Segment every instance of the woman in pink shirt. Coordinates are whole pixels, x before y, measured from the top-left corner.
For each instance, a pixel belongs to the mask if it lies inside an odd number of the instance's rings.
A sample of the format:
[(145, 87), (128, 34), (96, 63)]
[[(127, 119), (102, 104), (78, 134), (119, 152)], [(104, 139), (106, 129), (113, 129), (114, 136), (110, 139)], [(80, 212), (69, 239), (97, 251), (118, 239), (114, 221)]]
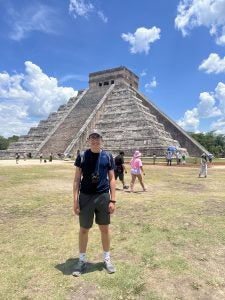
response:
[(141, 157), (141, 153), (137, 150), (134, 154), (132, 160), (130, 161), (131, 171), (131, 177), (132, 175), (130, 186), (130, 191), (133, 192), (133, 189), (136, 178), (138, 178), (139, 181), (143, 189), (143, 191), (146, 191), (146, 189), (143, 182), (142, 174), (145, 175), (143, 168), (143, 166), (142, 162), (140, 158)]

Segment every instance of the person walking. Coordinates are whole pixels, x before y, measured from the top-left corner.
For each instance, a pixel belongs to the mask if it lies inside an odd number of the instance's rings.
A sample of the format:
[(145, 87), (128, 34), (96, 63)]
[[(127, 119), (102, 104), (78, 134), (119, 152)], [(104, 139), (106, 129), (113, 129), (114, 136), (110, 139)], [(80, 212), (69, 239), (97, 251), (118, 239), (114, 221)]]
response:
[(114, 160), (115, 162), (115, 171), (114, 169), (115, 175), (115, 179), (116, 181), (118, 177), (120, 181), (121, 181), (123, 185), (123, 189), (128, 189), (128, 186), (125, 185), (124, 177), (124, 173), (128, 173), (127, 172), (124, 162), (124, 151), (120, 151), (119, 153), (120, 154), (116, 156)]
[(86, 253), (89, 231), (93, 224), (93, 220), (95, 215), (95, 221), (99, 226), (103, 251), (103, 259), (104, 265), (108, 273), (113, 273), (116, 271), (111, 261), (110, 254), (110, 237), (109, 232), (110, 216), (115, 210), (115, 206), (116, 202), (115, 197), (114, 161), (112, 155), (104, 150), (101, 149), (102, 141), (102, 134), (98, 129), (94, 129), (90, 132), (88, 140), (91, 147), (78, 155), (75, 161), (75, 173), (73, 185), (74, 211), (75, 215), (79, 216), (79, 222), (80, 226), (79, 235), (79, 261), (71, 275), (78, 277), (87, 269), (87, 262)]
[(147, 190), (143, 182), (143, 176), (141, 175), (145, 175), (143, 168), (143, 166), (140, 156), (141, 158), (141, 154), (138, 150), (134, 153), (133, 157), (130, 162), (131, 170), (131, 176), (130, 191), (133, 192), (134, 185), (137, 177), (139, 181), (143, 190), (143, 191), (147, 191)]
[(203, 153), (201, 156), (201, 164), (199, 173), (199, 177), (200, 177), (204, 176), (206, 179), (207, 175), (207, 171), (208, 167), (207, 168), (208, 159), (206, 153)]

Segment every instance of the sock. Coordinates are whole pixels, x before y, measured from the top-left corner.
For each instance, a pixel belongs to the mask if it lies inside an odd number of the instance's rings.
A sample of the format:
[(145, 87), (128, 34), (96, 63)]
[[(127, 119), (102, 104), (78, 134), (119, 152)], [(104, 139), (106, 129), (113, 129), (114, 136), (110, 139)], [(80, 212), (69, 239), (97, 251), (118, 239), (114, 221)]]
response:
[(80, 253), (79, 256), (79, 260), (82, 261), (86, 262), (86, 253)]
[(110, 260), (110, 252), (105, 252), (104, 250), (103, 255), (103, 260), (105, 261), (106, 260)]

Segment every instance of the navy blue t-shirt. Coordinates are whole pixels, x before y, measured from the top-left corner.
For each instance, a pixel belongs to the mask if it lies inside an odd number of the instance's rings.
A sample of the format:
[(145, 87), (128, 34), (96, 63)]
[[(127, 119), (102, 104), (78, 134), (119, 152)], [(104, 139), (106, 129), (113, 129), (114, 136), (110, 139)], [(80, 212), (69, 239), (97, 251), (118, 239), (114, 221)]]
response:
[[(82, 169), (82, 177), (81, 181), (80, 190), (82, 193), (91, 194), (102, 193), (109, 192), (109, 186), (108, 171), (114, 169), (114, 163), (112, 155), (103, 150), (99, 153), (95, 153), (88, 149), (83, 154), (79, 154), (76, 159), (74, 165)], [(93, 183), (91, 177), (92, 179), (92, 174), (97, 172), (99, 175), (99, 179), (97, 183)]]

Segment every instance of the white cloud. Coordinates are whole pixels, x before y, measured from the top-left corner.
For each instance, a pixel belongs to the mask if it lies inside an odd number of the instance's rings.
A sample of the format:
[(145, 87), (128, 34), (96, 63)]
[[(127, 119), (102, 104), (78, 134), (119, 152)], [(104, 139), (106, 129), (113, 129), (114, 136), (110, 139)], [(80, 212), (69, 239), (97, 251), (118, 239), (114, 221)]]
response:
[(73, 15), (74, 18), (77, 18), (77, 16), (84, 17), (87, 19), (88, 19), (89, 15), (93, 13), (96, 13), (101, 20), (105, 23), (109, 22), (108, 21), (108, 19), (105, 15), (103, 11), (99, 10), (97, 10), (95, 6), (90, 2), (83, 0), (70, 0), (69, 8), (69, 12)]
[(219, 105), (220, 109), (225, 116), (225, 84), (221, 82), (219, 82), (215, 90), (215, 96), (219, 101)]
[(90, 3), (85, 3), (85, 1), (83, 0), (70, 0), (69, 8), (69, 12), (76, 18), (78, 16), (82, 16), (86, 18), (87, 18), (90, 13), (94, 11), (94, 6)]
[(106, 17), (102, 11), (98, 11), (97, 13), (100, 18), (100, 20), (101, 18), (103, 22), (106, 23), (108, 22), (108, 18)]
[(59, 79), (59, 83), (62, 84), (68, 81), (74, 80), (82, 82), (88, 82), (88, 77), (83, 75), (75, 74), (68, 74), (64, 76)]
[(186, 111), (183, 118), (182, 118), (177, 122), (179, 126), (180, 126), (184, 129), (188, 131), (192, 131), (196, 132), (198, 130), (199, 122), (200, 124), (199, 117), (199, 116), (197, 108), (194, 108), (194, 109)]
[(200, 93), (199, 100), (200, 100), (196, 107), (191, 110), (187, 110), (182, 118), (177, 123), (185, 130), (197, 132), (199, 129), (200, 121), (203, 119), (214, 119), (210, 127), (210, 128), (218, 133), (225, 133), (225, 126), (223, 126), (225, 121), (225, 83), (219, 82), (216, 87), (214, 92), (204, 92)]
[(221, 112), (219, 108), (214, 105), (216, 105), (215, 96), (216, 95), (210, 94), (207, 92), (202, 92), (204, 93), (200, 93), (199, 100), (200, 98), (200, 101), (197, 107), (198, 113), (201, 118), (210, 118), (221, 115)]
[(124, 32), (121, 36), (123, 40), (129, 42), (131, 46), (130, 51), (133, 54), (145, 52), (145, 54), (148, 54), (150, 49), (150, 44), (154, 42), (159, 39), (160, 39), (160, 29), (154, 26), (155, 27), (149, 28), (141, 27), (136, 30), (134, 34), (130, 33), (125, 34)]
[(179, 4), (177, 9), (178, 13), (177, 17), (175, 19), (175, 27), (182, 32), (183, 36), (187, 35), (189, 31), (195, 27), (204, 26), (208, 28), (210, 35), (215, 36), (216, 43), (221, 45), (225, 45), (225, 0), (181, 0)]
[(156, 77), (153, 77), (151, 81), (149, 83), (145, 84), (145, 90), (149, 92), (153, 90), (152, 89), (156, 88), (158, 84), (157, 80), (156, 82)]
[(31, 126), (35, 126), (40, 119), (47, 118), (50, 112), (56, 111), (60, 105), (66, 103), (71, 96), (76, 96), (78, 92), (73, 89), (68, 87), (60, 87), (56, 78), (50, 77), (43, 73), (40, 67), (27, 60), (25, 63), (25, 70), (24, 74), (19, 74), (11, 75), (5, 72), (0, 74), (0, 120), (1, 124), (0, 131), (0, 135), (7, 136), (14, 134), (19, 134), (17, 135), (25, 134)]
[(199, 70), (206, 70), (206, 73), (217, 73), (215, 74), (221, 73), (225, 73), (225, 56), (224, 58), (220, 58), (218, 54), (214, 53), (211, 53), (207, 59), (203, 60), (203, 61), (199, 67)]
[(143, 77), (147, 75), (147, 70), (145, 69), (141, 71), (140, 76)]
[(12, 7), (7, 13), (7, 21), (11, 29), (9, 36), (12, 40), (19, 41), (27, 37), (32, 31), (37, 31), (49, 34), (57, 34), (57, 29), (55, 28), (58, 22), (57, 16), (55, 11), (51, 8), (45, 5), (40, 4), (36, 5), (32, 4), (22, 8), (20, 11), (16, 11)]
[(216, 132), (218, 134), (225, 134), (225, 117), (221, 118), (220, 118), (211, 124), (210, 128), (211, 130)]

